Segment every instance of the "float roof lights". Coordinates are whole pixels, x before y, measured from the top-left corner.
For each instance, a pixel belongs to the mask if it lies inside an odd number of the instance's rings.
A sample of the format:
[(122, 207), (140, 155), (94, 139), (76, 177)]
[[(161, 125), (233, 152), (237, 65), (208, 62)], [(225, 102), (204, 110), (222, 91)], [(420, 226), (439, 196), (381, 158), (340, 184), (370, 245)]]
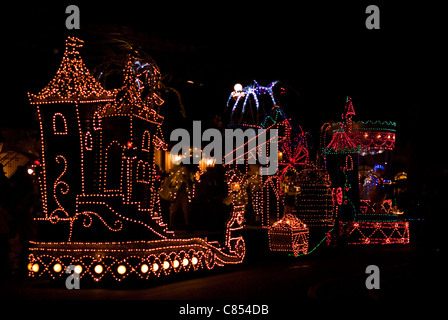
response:
[(83, 46), (83, 41), (75, 37), (68, 37), (66, 41), (66, 45), (63, 58), (59, 68), (55, 76), (48, 84), (48, 85), (37, 94), (33, 94), (29, 93), (29, 98), (31, 103), (44, 103), (74, 101), (112, 101), (115, 96), (115, 92), (105, 90), (96, 80), (91, 74), (85, 65), (78, 50)]

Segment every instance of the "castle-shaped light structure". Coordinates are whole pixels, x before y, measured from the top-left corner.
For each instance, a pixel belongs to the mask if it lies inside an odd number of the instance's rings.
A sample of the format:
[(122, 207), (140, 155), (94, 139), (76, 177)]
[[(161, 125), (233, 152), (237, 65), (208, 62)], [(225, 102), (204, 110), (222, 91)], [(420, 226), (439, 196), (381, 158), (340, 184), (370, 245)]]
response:
[[(76, 272), (97, 281), (108, 275), (119, 281), (132, 274), (142, 279), (179, 272), (242, 262), (245, 254), (244, 239), (234, 233), (242, 228), (244, 212), (240, 207), (234, 206), (226, 225), (224, 245), (201, 238), (177, 238), (162, 219), (160, 199), (155, 179), (156, 175), (155, 153), (157, 149), (166, 150), (161, 128), (163, 118), (154, 109), (164, 103), (158, 93), (160, 74), (156, 65), (145, 64), (144, 72), (137, 73), (134, 68), (140, 61), (131, 54), (124, 68), (124, 82), (121, 88), (110, 91), (103, 88), (86, 67), (80, 55), (83, 41), (69, 36), (61, 64), (55, 76), (43, 90), (36, 94), (29, 94), (30, 103), (36, 106), (42, 141), (41, 159), (35, 169), (42, 200), (43, 214), (35, 219), (38, 224), (38, 241), (31, 241), (28, 268), (31, 276), (62, 277), (67, 266), (76, 265)], [(150, 77), (144, 83), (138, 76)], [(145, 85), (150, 87), (142, 94)]]
[(40, 218), (39, 223), (45, 226), (44, 238), (51, 240), (116, 240), (118, 231), (128, 233), (127, 239), (148, 239), (148, 236), (164, 239), (172, 235), (161, 219), (158, 195), (155, 185), (155, 149), (164, 146), (160, 128), (164, 118), (141, 99), (138, 88), (133, 85), (131, 62), (128, 62), (124, 70), (125, 78), (124, 86), (118, 90), (107, 91), (99, 84), (86, 67), (78, 51), (84, 43), (77, 38), (69, 37), (66, 42), (66, 47), (62, 62), (55, 76), (45, 88), (37, 94), (29, 94), (31, 103), (36, 104), (42, 139), (42, 153), (41, 174), (38, 176), (44, 201), (44, 217)]

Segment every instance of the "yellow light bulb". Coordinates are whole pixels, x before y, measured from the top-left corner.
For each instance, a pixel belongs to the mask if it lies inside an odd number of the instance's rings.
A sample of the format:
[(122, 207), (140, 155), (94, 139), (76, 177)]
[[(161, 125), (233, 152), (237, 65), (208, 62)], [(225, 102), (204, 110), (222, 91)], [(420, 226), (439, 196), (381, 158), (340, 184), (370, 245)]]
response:
[(39, 265), (36, 263), (32, 265), (32, 271), (34, 272), (38, 272), (39, 270)]
[(120, 265), (117, 269), (117, 272), (121, 275), (125, 274), (126, 272), (126, 267), (124, 265)]
[(143, 273), (147, 273), (149, 270), (149, 268), (147, 264), (142, 264), (141, 268), (141, 272)]
[(156, 263), (154, 263), (152, 267), (153, 271), (156, 272), (158, 271), (159, 267), (160, 266)]
[(53, 270), (58, 273), (62, 270), (62, 268), (61, 264), (57, 263), (53, 266)]
[(103, 267), (100, 265), (96, 265), (94, 269), (95, 273), (99, 274), (103, 272)]
[(83, 269), (81, 265), (76, 265), (74, 269), (74, 272), (78, 274), (79, 274), (81, 273)]
[(169, 268), (170, 267), (170, 263), (168, 261), (164, 261), (163, 264), (163, 269), (165, 270)]

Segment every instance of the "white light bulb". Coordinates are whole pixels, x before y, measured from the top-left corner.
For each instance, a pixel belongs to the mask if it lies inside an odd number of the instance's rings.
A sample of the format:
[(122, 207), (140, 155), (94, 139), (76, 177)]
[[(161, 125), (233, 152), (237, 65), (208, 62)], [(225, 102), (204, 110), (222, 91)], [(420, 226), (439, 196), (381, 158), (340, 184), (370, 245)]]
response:
[(99, 274), (103, 272), (103, 267), (100, 265), (96, 265), (94, 269), (95, 273)]
[(242, 91), (243, 88), (241, 84), (239, 83), (238, 83), (234, 85), (234, 91)]

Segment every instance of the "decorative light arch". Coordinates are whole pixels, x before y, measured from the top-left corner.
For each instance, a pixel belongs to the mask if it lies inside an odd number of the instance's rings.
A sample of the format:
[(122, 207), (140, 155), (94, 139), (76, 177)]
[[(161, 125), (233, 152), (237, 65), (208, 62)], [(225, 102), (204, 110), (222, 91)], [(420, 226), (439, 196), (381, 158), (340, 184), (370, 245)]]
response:
[(148, 130), (145, 130), (142, 136), (142, 150), (147, 151), (151, 150), (150, 149), (150, 134)]
[(52, 123), (54, 135), (67, 135), (67, 124), (66, 119), (63, 114), (58, 112), (53, 115)]
[(93, 140), (92, 135), (89, 130), (85, 134), (84, 142), (85, 146), (85, 148), (87, 151), (91, 151), (93, 148)]
[(101, 129), (101, 120), (102, 120), (100, 115), (98, 111), (97, 110), (94, 114), (93, 119), (93, 130), (95, 130), (96, 131)]

